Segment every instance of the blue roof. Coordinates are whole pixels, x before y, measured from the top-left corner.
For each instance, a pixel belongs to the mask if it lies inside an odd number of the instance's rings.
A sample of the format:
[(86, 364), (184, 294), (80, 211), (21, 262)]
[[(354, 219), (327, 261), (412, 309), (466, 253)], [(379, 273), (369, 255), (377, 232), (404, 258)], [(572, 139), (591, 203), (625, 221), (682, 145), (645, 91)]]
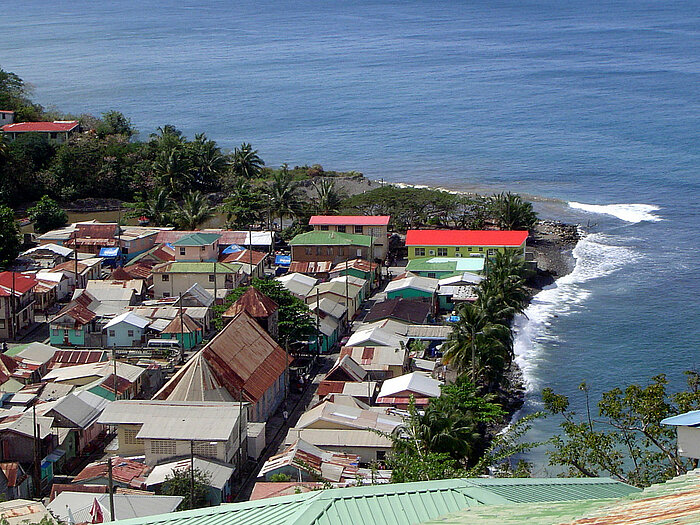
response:
[(661, 424), (676, 426), (696, 426), (700, 425), (700, 410), (696, 410), (666, 418), (661, 421)]
[(102, 257), (118, 257), (120, 254), (120, 248), (116, 247), (104, 247), (100, 249), (99, 256)]
[(245, 249), (236, 244), (233, 244), (228, 246), (222, 250), (222, 254), (229, 254), (239, 252), (244, 250)]
[(275, 259), (275, 263), (276, 265), (285, 266), (290, 266), (291, 262), (291, 256), (285, 255), (277, 255)]

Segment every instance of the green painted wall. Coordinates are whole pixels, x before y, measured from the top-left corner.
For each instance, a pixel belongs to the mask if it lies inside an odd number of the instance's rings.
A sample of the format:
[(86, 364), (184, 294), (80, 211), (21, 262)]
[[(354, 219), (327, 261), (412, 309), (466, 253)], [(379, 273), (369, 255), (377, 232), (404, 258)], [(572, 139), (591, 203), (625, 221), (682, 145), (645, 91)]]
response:
[(433, 293), (412, 289), (409, 289), (387, 292), (387, 299), (400, 298), (433, 298)]
[[(83, 330), (72, 330), (67, 330), (68, 334), (68, 344), (75, 346), (85, 346), (85, 336)], [(58, 329), (58, 335), (55, 335), (55, 330), (51, 328), (50, 333), (50, 345), (65, 345), (65, 333), (66, 331), (62, 329)]]

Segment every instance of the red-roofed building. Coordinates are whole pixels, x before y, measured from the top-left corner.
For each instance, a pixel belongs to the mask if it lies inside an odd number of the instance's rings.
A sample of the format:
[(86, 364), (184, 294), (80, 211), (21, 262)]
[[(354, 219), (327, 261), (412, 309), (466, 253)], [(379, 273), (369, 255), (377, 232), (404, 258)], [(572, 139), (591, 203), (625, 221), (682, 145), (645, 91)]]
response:
[(279, 335), (278, 324), (279, 308), (276, 302), (252, 286), (222, 314), (222, 318), (227, 322), (236, 317), (240, 312), (244, 311), (258, 322), (262, 328), (268, 332), (276, 341)]
[[(112, 463), (112, 476), (114, 485), (118, 487), (145, 489), (145, 482), (148, 474), (151, 468), (143, 463), (119, 457), (115, 457), (111, 459)], [(106, 461), (102, 462), (93, 463), (85, 467), (72, 481), (75, 483), (98, 485), (108, 485), (108, 466)]]
[(360, 234), (374, 237), (374, 257), (382, 260), (386, 258), (388, 243), (388, 225), (390, 220), (390, 216), (339, 215), (335, 216), (316, 215), (311, 217), (309, 225), (320, 231), (337, 231), (343, 233)]
[(406, 235), (406, 244), (409, 259), (424, 257), (481, 257), (494, 256), (497, 251), (513, 250), (525, 255), (526, 241), (530, 232), (517, 230), (409, 230)]
[(18, 135), (26, 133), (39, 133), (45, 135), (49, 140), (60, 143), (68, 141), (70, 137), (80, 131), (80, 125), (78, 121), (55, 121), (51, 122), (27, 122), (8, 124), (2, 126), (2, 131), (10, 140), (14, 140)]
[(17, 333), (31, 326), (34, 322), (34, 311), (35, 299), (34, 290), (38, 283), (37, 279), (33, 276), (14, 272), (0, 272), (0, 339), (6, 340), (14, 338)]

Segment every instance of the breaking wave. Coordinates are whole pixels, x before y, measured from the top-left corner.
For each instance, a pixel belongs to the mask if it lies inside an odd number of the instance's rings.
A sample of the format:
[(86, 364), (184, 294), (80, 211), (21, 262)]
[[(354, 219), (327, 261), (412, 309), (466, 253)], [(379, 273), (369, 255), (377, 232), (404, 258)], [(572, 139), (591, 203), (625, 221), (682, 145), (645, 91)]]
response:
[(561, 278), (535, 296), (523, 314), (515, 317), (513, 325), (515, 335), (514, 342), (515, 359), (523, 374), (526, 392), (538, 391), (542, 386), (537, 375), (538, 365), (542, 362), (544, 350), (559, 345), (560, 341), (552, 329), (552, 321), (557, 317), (567, 316), (579, 310), (591, 293), (584, 284), (589, 281), (610, 275), (639, 257), (637, 253), (627, 247), (615, 244), (616, 238), (602, 233), (594, 233), (583, 237), (577, 244), (572, 253), (575, 260), (575, 266), (572, 272)]
[(604, 214), (614, 216), (626, 222), (635, 223), (644, 221), (655, 222), (663, 220), (661, 217), (651, 212), (660, 210), (660, 207), (648, 204), (619, 204), (601, 205), (587, 204), (575, 202), (569, 202), (569, 207), (593, 213)]

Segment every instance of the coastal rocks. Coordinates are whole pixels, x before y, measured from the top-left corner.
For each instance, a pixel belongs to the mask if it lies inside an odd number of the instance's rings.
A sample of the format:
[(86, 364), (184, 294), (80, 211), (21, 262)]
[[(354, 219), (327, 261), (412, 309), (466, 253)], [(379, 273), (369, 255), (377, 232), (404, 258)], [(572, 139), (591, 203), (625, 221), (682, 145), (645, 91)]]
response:
[(547, 220), (541, 220), (536, 227), (536, 234), (540, 236), (550, 236), (555, 237), (560, 244), (575, 245), (580, 239), (579, 227), (577, 225), (564, 223), (559, 221)]

